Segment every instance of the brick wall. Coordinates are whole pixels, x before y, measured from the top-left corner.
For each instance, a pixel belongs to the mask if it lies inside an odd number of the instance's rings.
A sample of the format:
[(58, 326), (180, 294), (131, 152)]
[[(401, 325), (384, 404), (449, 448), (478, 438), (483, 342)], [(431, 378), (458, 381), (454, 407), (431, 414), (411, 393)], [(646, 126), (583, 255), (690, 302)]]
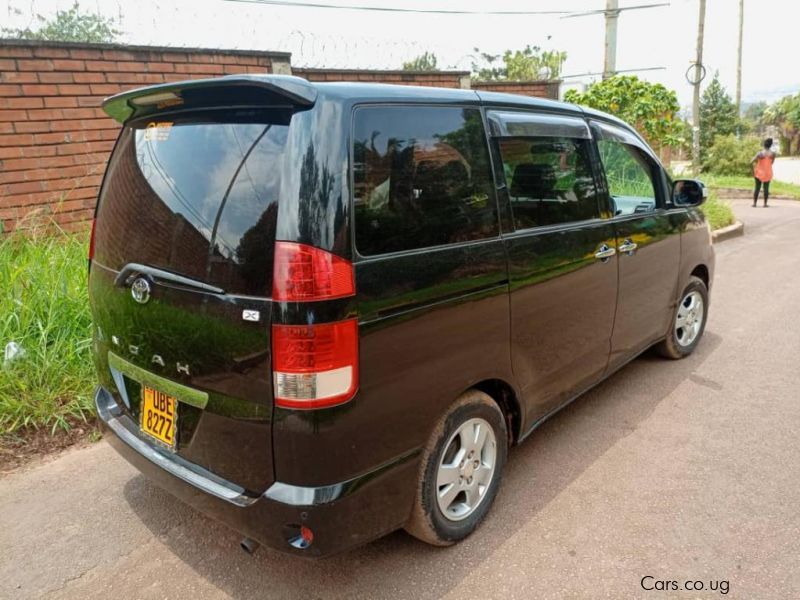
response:
[(105, 97), (139, 86), (188, 79), (242, 73), (293, 73), (312, 81), (357, 81), (505, 91), (533, 96), (558, 97), (558, 83), (536, 82), (504, 83), (470, 83), (469, 72), (453, 71), (426, 72), (393, 70), (291, 69), (288, 53), (151, 47), (0, 40), (0, 233), (42, 222), (54, 222), (68, 231), (83, 228), (92, 216), (100, 183), (110, 151), (119, 131), (119, 125), (103, 113), (100, 106)]
[(62, 228), (72, 230), (82, 227), (92, 215), (100, 182), (108, 156), (119, 131), (119, 125), (103, 113), (100, 107), (103, 98), (121, 91), (144, 85), (227, 74), (285, 72), (289, 64), (289, 55), (284, 53), (228, 51), (13, 41), (1, 40), (0, 45), (0, 223), (3, 231), (52, 218)]
[(476, 90), (491, 91), (506, 93), (519, 94), (528, 96), (546, 98), (558, 100), (561, 80), (555, 80), (553, 81), (515, 81), (473, 82), (471, 87)]

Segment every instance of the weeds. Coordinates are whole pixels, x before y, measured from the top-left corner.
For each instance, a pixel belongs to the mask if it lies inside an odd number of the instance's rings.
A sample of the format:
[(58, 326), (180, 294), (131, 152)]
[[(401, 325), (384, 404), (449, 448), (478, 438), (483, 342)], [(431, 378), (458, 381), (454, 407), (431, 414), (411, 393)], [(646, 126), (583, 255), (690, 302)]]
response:
[(94, 376), (90, 352), (91, 336), (91, 320), (86, 289), (88, 235), (48, 231), (42, 232), (27, 230), (0, 238), (0, 354), (9, 342), (16, 342), (23, 350), (15, 359), (3, 362), (0, 355), (0, 434), (8, 434), (26, 428), (68, 429), (76, 420), (86, 421), (93, 413), (91, 394)]

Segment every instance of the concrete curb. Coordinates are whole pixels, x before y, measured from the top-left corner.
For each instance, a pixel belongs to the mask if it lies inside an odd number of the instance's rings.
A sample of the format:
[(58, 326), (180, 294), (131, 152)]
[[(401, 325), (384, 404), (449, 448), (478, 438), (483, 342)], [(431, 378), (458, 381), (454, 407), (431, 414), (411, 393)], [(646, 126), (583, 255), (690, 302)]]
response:
[(744, 225), (741, 221), (737, 221), (732, 225), (716, 230), (712, 232), (712, 239), (715, 244), (726, 240), (744, 235)]

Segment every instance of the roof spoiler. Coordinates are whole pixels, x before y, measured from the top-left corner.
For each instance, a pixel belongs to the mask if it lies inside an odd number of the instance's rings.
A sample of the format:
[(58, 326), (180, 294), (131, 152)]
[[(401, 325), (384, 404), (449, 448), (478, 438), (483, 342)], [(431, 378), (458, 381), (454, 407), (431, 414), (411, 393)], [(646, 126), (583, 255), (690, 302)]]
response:
[(218, 78), (191, 80), (162, 84), (140, 88), (118, 94), (105, 99), (102, 104), (103, 110), (111, 117), (121, 123), (137, 118), (168, 110), (221, 107), (260, 107), (275, 106), (303, 110), (312, 107), (317, 97), (317, 89), (306, 80), (298, 77), (283, 75), (231, 75)]

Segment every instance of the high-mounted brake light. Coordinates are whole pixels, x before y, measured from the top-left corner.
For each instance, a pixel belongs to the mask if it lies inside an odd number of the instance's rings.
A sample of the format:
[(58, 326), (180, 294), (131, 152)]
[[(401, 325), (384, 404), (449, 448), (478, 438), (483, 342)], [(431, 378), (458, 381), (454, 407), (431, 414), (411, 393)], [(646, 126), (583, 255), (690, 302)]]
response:
[(128, 101), (137, 106), (146, 106), (157, 105), (166, 102), (180, 102), (181, 100), (180, 96), (174, 92), (170, 91), (149, 94), (132, 98)]
[(289, 242), (278, 241), (275, 245), (273, 284), (273, 301), (302, 302), (333, 299), (355, 295), (355, 285), (352, 262), (323, 250), (307, 245)]
[(358, 324), (356, 319), (312, 325), (272, 325), (273, 373), (275, 402), (278, 407), (298, 409), (312, 409), (332, 406), (344, 403), (353, 397), (358, 386)]

